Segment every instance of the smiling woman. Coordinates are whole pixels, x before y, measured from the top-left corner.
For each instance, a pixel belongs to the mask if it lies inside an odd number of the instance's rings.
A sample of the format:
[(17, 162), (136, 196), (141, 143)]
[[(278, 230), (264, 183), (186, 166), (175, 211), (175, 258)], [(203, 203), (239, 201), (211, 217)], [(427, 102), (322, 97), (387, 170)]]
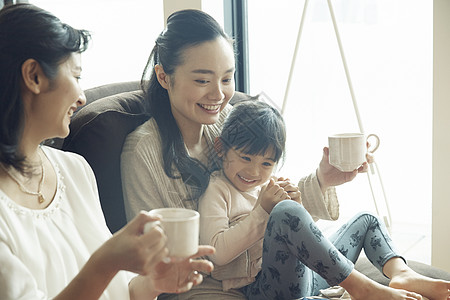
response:
[(215, 39), (215, 40), (203, 43), (199, 45), (190, 47), (185, 50), (181, 58), (183, 62), (173, 73), (165, 73), (164, 68), (165, 64), (158, 64), (155, 66), (156, 76), (162, 87), (167, 90), (170, 100), (170, 105), (172, 113), (182, 134), (191, 157), (196, 157), (196, 155), (202, 155), (202, 153), (196, 153), (194, 148), (199, 138), (198, 134), (192, 135), (192, 133), (198, 133), (204, 123), (205, 125), (217, 123), (220, 113), (234, 94), (234, 58), (233, 49), (230, 45), (230, 42), (224, 39)]
[[(148, 210), (164, 207), (181, 207), (197, 209), (197, 201), (208, 185), (210, 172), (214, 164), (214, 138), (218, 136), (224, 119), (231, 107), (228, 103), (234, 93), (234, 69), (235, 65), (233, 43), (220, 26), (210, 15), (198, 10), (183, 10), (173, 13), (167, 20), (167, 26), (158, 37), (145, 70), (142, 81), (147, 109), (154, 116), (129, 134), (122, 149), (121, 162), (122, 184), (127, 218), (131, 219), (142, 210)], [(220, 282), (207, 278), (201, 286), (189, 293), (186, 297), (203, 295), (207, 294), (209, 300), (216, 295), (220, 297), (231, 296), (244, 297), (239, 291), (223, 292)]]
[(95, 177), (89, 165), (81, 156), (41, 145), (44, 140), (54, 137), (66, 137), (69, 133), (70, 118), (77, 107), (84, 104), (86, 100), (78, 81), (81, 73), (80, 53), (86, 49), (90, 36), (86, 30), (78, 30), (62, 22), (51, 13), (30, 4), (5, 5), (0, 11), (0, 83), (0, 138), (0, 289), (0, 299), (10, 300), (23, 298), (36, 299), (151, 299), (164, 292), (182, 292), (201, 282), (203, 277), (197, 271), (210, 272), (213, 266), (207, 260), (189, 260), (213, 252), (213, 248), (199, 246), (199, 251), (189, 258), (175, 262), (167, 258), (166, 237), (161, 228), (153, 228), (144, 234), (143, 230), (145, 223), (159, 219), (142, 212), (119, 232), (112, 237), (107, 227), (99, 201)]
[(196, 200), (209, 183), (209, 171), (213, 150), (213, 139), (218, 133), (225, 114), (231, 108), (227, 105), (234, 93), (234, 54), (232, 42), (213, 18), (202, 11), (194, 10), (184, 10), (172, 14), (168, 19), (166, 28), (157, 39), (145, 71), (142, 82), (146, 95), (145, 102), (153, 117), (139, 127), (127, 137), (122, 153), (121, 166), (126, 210), (128, 219), (133, 217), (141, 210), (162, 207), (181, 207), (196, 208)]
[[(68, 124), (70, 120), (67, 116), (73, 107), (85, 104), (85, 98), (83, 92), (78, 83), (81, 70), (80, 53), (86, 50), (90, 35), (87, 31), (76, 31), (70, 27), (66, 29), (59, 27), (57, 32), (49, 32), (48, 26), (62, 26), (58, 18), (54, 17), (43, 23), (38, 17), (32, 18), (27, 23), (20, 23), (20, 19), (14, 21), (7, 12), (15, 12), (13, 8), (18, 7), (17, 11), (33, 12), (33, 6), (23, 6), (17, 5), (10, 9), (4, 8), (2, 29), (5, 41), (1, 43), (2, 60), (1, 65), (4, 70), (0, 74), (1, 81), (10, 84), (3, 84), (1, 93), (3, 97), (9, 96), (9, 101), (2, 99), (0, 105), (2, 116), (2, 125), (7, 125), (1, 129), (1, 141), (0, 145), (2, 151), (1, 162), (7, 163), (21, 170), (26, 167), (25, 157), (31, 153), (22, 153), (30, 149), (20, 149), (21, 153), (14, 153), (20, 148), (18, 136), (32, 135), (45, 129), (41, 124), (53, 124), (51, 128), (52, 132), (40, 132), (38, 138), (44, 139), (56, 136), (65, 137), (68, 133)], [(13, 45), (6, 39), (14, 38), (22, 30), (27, 30), (29, 26), (35, 29), (36, 38), (17, 39)], [(45, 11), (39, 15), (40, 11), (36, 9), (35, 14), (43, 19), (45, 18)], [(30, 158), (36, 158), (38, 153), (34, 153)], [(27, 89), (20, 90), (23, 85)], [(16, 109), (21, 105), (21, 109)]]

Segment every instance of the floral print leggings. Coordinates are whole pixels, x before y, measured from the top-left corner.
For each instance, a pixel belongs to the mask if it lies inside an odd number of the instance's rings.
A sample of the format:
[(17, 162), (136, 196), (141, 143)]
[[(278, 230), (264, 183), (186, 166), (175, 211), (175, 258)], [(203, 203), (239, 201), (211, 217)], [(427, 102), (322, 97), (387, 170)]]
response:
[(290, 200), (286, 200), (277, 204), (271, 212), (264, 237), (262, 263), (262, 268), (254, 282), (242, 288), (242, 292), (250, 299), (296, 299), (308, 296), (319, 295), (319, 290), (340, 284), (352, 271), (363, 247), (369, 260), (382, 272), (383, 265), (390, 259), (394, 257), (400, 257), (393, 248), (392, 241), (389, 237), (385, 225), (374, 215), (367, 213), (362, 213), (355, 216), (328, 239), (323, 236), (310, 215), (302, 205)]

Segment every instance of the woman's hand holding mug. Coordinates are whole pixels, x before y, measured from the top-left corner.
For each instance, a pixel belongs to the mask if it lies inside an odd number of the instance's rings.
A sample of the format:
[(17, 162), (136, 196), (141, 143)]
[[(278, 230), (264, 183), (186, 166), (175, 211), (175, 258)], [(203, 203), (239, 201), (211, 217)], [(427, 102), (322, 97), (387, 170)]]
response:
[[(354, 179), (358, 173), (367, 172), (368, 165), (374, 161), (373, 153), (379, 147), (380, 141), (379, 137), (375, 134), (371, 134), (366, 137), (361, 133), (348, 133), (329, 136), (329, 148), (324, 146), (322, 159), (316, 172), (322, 192), (325, 192), (328, 187), (340, 185)], [(372, 138), (376, 141), (373, 144), (368, 141)]]

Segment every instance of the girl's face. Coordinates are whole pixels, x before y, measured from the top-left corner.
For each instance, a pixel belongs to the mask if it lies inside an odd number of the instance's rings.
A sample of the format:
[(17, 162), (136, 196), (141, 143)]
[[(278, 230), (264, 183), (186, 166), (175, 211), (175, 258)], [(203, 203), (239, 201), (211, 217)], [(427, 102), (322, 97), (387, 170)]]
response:
[(180, 128), (195, 128), (202, 124), (215, 124), (219, 119), (220, 113), (234, 94), (235, 85), (234, 78), (235, 64), (233, 48), (228, 41), (223, 38), (219, 38), (214, 40), (205, 42), (185, 50), (182, 56), (183, 64), (177, 67), (169, 79), (167, 88), (170, 100), (172, 112)]
[(66, 137), (69, 133), (69, 124), (74, 111), (80, 106), (86, 104), (86, 99), (83, 91), (80, 86), (79, 81), (81, 74), (81, 55), (78, 53), (73, 53), (68, 59), (60, 65), (57, 77), (51, 83), (48, 88), (44, 90), (32, 104), (32, 112), (30, 115), (34, 123), (30, 124), (40, 131), (43, 138), (62, 137)]
[(269, 180), (271, 176), (276, 163), (273, 158), (274, 157), (274, 153), (273, 149), (269, 148), (264, 155), (253, 155), (245, 154), (241, 151), (234, 148), (228, 150), (223, 159), (223, 170), (226, 176), (239, 191), (245, 192), (255, 187), (263, 184)]

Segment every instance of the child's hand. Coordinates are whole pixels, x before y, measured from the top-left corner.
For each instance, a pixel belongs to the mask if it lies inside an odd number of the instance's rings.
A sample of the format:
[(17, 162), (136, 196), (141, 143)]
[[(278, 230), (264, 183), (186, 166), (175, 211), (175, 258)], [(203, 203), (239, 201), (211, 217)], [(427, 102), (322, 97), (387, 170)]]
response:
[(270, 213), (275, 205), (281, 201), (286, 199), (290, 199), (290, 197), (286, 191), (278, 184), (274, 182), (276, 181), (272, 178), (269, 182), (265, 189), (261, 192), (260, 197), (259, 195), (261, 205), (266, 212), (270, 214)]
[(280, 177), (276, 179), (276, 183), (286, 191), (290, 198), (291, 199), (299, 203), (300, 204), (302, 204), (301, 193), (297, 185), (294, 184), (290, 182), (290, 179), (282, 177)]

